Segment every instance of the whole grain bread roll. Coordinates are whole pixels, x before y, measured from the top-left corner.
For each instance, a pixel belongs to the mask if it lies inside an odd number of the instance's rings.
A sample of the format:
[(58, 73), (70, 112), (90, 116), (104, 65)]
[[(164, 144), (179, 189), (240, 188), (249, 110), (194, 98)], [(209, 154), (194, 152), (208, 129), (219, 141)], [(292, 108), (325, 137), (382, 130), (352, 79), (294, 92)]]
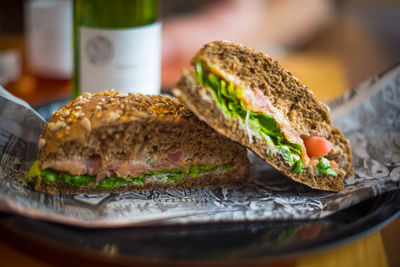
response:
[(339, 129), (333, 127), (328, 110), (325, 106), (317, 101), (313, 93), (288, 71), (283, 68), (275, 61), (263, 54), (241, 45), (224, 41), (216, 41), (206, 45), (196, 54), (191, 63), (197, 69), (192, 73), (185, 72), (173, 88), (173, 94), (177, 97), (194, 113), (219, 133), (249, 148), (268, 163), (292, 179), (316, 189), (332, 191), (338, 191), (343, 188), (344, 179), (353, 175), (352, 164), (352, 155), (350, 145)]
[(148, 96), (137, 94), (126, 94), (111, 91), (94, 94), (85, 93), (55, 112), (45, 127), (39, 141), (39, 149), (37, 165), (31, 169), (31, 174), (28, 181), (37, 191), (52, 194), (69, 194), (121, 192), (156, 189), (200, 187), (230, 184), (247, 180), (250, 168), (245, 148), (225, 137), (218, 134), (210, 127), (199, 119), (175, 98), (162, 95)]

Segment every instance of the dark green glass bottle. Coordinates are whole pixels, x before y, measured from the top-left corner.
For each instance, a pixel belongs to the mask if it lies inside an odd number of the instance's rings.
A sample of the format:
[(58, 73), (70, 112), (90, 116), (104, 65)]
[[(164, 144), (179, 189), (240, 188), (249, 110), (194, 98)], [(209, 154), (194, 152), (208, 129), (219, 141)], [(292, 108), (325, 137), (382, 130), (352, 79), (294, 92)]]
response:
[(73, 12), (74, 46), (74, 86), (73, 97), (77, 96), (82, 92), (99, 92), (111, 89), (124, 92), (139, 92), (147, 94), (155, 94), (160, 92), (161, 52), (161, 24), (158, 20), (159, 15), (158, 0), (74, 0)]

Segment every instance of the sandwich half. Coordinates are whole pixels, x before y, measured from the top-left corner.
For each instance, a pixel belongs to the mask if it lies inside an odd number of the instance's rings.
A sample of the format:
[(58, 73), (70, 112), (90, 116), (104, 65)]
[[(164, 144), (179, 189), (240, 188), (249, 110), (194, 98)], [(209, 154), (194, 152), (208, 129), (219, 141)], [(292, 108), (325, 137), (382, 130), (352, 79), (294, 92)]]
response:
[(197, 116), (221, 134), (247, 147), (253, 151), (268, 163), (292, 179), (316, 189), (331, 191), (340, 191), (344, 185), (344, 178), (353, 176), (352, 163), (352, 155), (350, 145), (339, 129), (333, 127), (328, 110), (325, 106), (317, 101), (313, 93), (288, 71), (283, 68), (275, 61), (263, 54), (241, 45), (223, 41), (216, 41), (206, 45), (196, 54), (191, 63), (195, 67), (195, 71), (191, 73), (184, 73), (173, 88), (173, 94), (177, 97)]
[(39, 141), (38, 159), (31, 169), (27, 177), (27, 183), (40, 192), (51, 194), (80, 194), (135, 191), (142, 190), (214, 186), (230, 184), (247, 180), (250, 168), (245, 148), (225, 137), (218, 134), (210, 127), (201, 121), (175, 98), (161, 95), (149, 96), (138, 94), (125, 94), (112, 91), (92, 95), (87, 92), (54, 113), (45, 127)]

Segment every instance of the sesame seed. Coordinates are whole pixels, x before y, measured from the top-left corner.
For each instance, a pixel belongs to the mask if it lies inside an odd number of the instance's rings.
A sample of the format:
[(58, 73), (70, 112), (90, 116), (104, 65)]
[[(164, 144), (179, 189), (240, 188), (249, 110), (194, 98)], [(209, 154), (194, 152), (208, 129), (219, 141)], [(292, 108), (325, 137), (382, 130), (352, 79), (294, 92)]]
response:
[(61, 121), (56, 121), (58, 122), (52, 122), (48, 123), (47, 128), (48, 126), (48, 128), (51, 132), (55, 132), (59, 130), (61, 127), (65, 125), (65, 123)]
[(43, 148), (45, 146), (46, 142), (46, 140), (42, 138), (40, 138), (39, 141), (38, 146), (39, 150)]
[(62, 117), (68, 117), (70, 115), (70, 111), (67, 109), (62, 109), (60, 112)]
[(108, 122), (113, 122), (119, 119), (120, 115), (116, 112), (112, 111), (110, 111), (106, 116), (105, 120)]
[(82, 92), (82, 96), (88, 98), (89, 98), (93, 95), (92, 94), (88, 92), (84, 92), (83, 94)]
[(81, 126), (86, 130), (89, 132), (91, 131), (91, 125), (90, 120), (87, 117), (83, 118), (80, 122)]

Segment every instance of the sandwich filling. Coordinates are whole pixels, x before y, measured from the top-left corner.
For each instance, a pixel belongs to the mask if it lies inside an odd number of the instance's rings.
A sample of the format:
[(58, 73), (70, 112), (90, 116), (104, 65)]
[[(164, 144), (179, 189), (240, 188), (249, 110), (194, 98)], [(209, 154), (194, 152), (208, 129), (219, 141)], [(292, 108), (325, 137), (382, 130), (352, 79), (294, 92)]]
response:
[(95, 189), (101, 191), (107, 190), (129, 184), (143, 185), (148, 182), (168, 183), (179, 182), (183, 180), (185, 176), (195, 177), (201, 174), (215, 171), (219, 169), (224, 169), (231, 172), (234, 163), (230, 162), (220, 165), (208, 164), (198, 164), (192, 165), (189, 169), (183, 168), (173, 168), (142, 172), (138, 175), (134, 176), (119, 177), (114, 175), (105, 177), (99, 180), (93, 175), (81, 174), (83, 175), (74, 175), (67, 172), (51, 169), (40, 170), (37, 160), (35, 161), (26, 177), (27, 184), (35, 184), (37, 179), (42, 180), (45, 182), (63, 182), (72, 187), (80, 187), (95, 184)]
[(219, 75), (217, 71), (213, 71), (205, 66), (200, 61), (196, 61), (196, 74), (199, 84), (209, 89), (221, 109), (228, 117), (231, 120), (233, 116), (239, 118), (245, 126), (249, 137), (249, 143), (253, 143), (253, 135), (264, 139), (267, 145), (267, 155), (279, 154), (291, 166), (294, 173), (301, 173), (310, 166), (315, 170), (316, 175), (327, 174), (325, 175), (337, 176), (338, 163), (329, 160), (324, 157), (332, 151), (332, 144), (322, 136), (315, 136), (301, 137), (290, 125), (278, 109), (274, 108), (270, 101), (266, 98), (262, 91), (258, 89), (243, 89), (238, 86), (232, 81), (228, 81)]

